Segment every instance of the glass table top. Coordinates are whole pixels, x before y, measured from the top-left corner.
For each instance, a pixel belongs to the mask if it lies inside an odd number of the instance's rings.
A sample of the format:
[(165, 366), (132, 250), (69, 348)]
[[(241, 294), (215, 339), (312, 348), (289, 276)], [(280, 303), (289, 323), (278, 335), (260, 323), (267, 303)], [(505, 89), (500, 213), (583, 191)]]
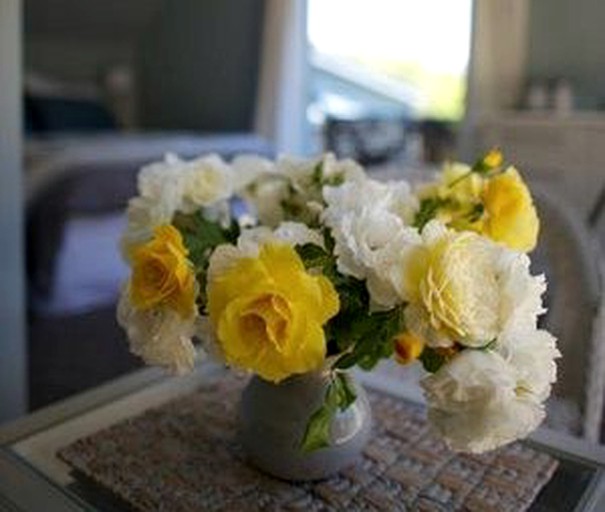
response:
[[(55, 510), (59, 511), (96, 510), (110, 511), (125, 510), (124, 504), (102, 489), (79, 478), (75, 479), (68, 466), (55, 458), (56, 451), (76, 440), (129, 417), (134, 417), (150, 407), (157, 406), (181, 395), (194, 391), (206, 380), (219, 375), (223, 368), (207, 363), (199, 366), (194, 373), (184, 377), (170, 377), (156, 369), (145, 369), (37, 412), (0, 428), (0, 510), (15, 511)], [(532, 448), (548, 453), (558, 459), (559, 466), (550, 482), (545, 486), (529, 510), (535, 512), (558, 511), (605, 511), (605, 449), (554, 431), (541, 429), (526, 441)], [(371, 374), (359, 373), (366, 386), (399, 396), (403, 399), (417, 401), (417, 395), (391, 380)]]

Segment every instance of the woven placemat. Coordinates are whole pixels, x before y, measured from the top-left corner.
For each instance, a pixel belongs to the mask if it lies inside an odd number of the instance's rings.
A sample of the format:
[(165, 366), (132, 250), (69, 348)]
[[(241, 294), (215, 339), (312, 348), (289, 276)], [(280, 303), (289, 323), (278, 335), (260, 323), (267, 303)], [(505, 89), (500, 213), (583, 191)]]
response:
[(519, 443), (479, 456), (453, 453), (430, 433), (422, 407), (383, 393), (369, 392), (375, 421), (373, 437), (356, 465), (327, 480), (300, 484), (284, 482), (267, 476), (247, 465), (244, 456), (236, 442), (236, 408), (245, 379), (229, 375), (220, 381), (207, 384), (196, 392), (77, 441), (61, 450), (57, 456), (81, 474), (108, 489), (139, 511), (252, 511), (256, 510), (329, 511), (335, 510), (444, 511), (519, 512), (527, 509), (557, 468), (557, 461), (550, 456)]

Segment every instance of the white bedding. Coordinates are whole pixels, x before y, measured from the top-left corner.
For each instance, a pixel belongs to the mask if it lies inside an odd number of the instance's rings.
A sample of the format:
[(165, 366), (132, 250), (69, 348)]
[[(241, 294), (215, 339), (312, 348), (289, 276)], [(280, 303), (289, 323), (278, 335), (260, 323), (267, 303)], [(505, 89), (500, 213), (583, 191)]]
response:
[(125, 224), (124, 214), (109, 214), (89, 217), (72, 218), (65, 224), (63, 241), (56, 257), (54, 285), (50, 296), (36, 301), (35, 310), (46, 315), (57, 315), (78, 314), (116, 303), (121, 284), (128, 276), (129, 271), (119, 252), (118, 243)]
[(150, 161), (161, 158), (167, 153), (172, 152), (188, 158), (207, 152), (217, 152), (221, 154), (233, 154), (234, 152), (267, 153), (271, 151), (268, 143), (261, 138), (250, 134), (197, 135), (184, 133), (145, 132), (147, 133), (118, 133), (91, 135), (63, 135), (44, 138), (27, 140), (25, 148), (25, 181), (26, 197), (29, 205), (47, 187), (56, 180), (69, 173), (76, 172), (80, 167), (100, 164)]

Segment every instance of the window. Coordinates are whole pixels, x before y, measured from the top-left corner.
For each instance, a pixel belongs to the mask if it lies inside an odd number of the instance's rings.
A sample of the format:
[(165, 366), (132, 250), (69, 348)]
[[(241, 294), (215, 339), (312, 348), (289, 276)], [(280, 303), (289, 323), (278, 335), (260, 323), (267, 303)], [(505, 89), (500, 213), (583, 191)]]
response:
[(310, 45), (311, 93), (310, 120), (317, 124), (323, 116), (346, 117), (360, 117), (367, 115), (401, 114), (416, 118), (433, 118), (447, 120), (459, 120), (463, 114), (466, 70), (469, 56), (472, 0), (309, 0), (308, 23), (308, 37)]

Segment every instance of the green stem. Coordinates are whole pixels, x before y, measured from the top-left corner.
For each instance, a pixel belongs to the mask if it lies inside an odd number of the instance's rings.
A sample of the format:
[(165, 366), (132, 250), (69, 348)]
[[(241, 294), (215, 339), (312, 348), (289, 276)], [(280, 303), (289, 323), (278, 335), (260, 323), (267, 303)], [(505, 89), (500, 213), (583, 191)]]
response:
[(474, 171), (471, 169), (472, 170), (468, 171), (464, 174), (456, 179), (448, 185), (448, 188), (452, 188), (472, 175)]

